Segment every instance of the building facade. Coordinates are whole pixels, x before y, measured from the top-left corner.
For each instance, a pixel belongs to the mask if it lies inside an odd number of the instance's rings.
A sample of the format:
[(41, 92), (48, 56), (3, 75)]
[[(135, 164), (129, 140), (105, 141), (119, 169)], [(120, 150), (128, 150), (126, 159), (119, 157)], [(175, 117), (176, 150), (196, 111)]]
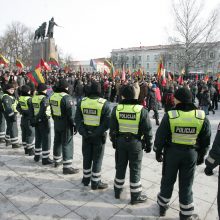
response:
[[(180, 55), (181, 53), (181, 49), (173, 46), (174, 45), (159, 45), (155, 46), (144, 46), (128, 48), (113, 49), (111, 53), (111, 57), (114, 65), (116, 69), (122, 69), (123, 66), (131, 71), (141, 68), (148, 74), (156, 74), (158, 69), (158, 64), (161, 58), (162, 58), (164, 66), (167, 72), (172, 72), (170, 73), (178, 74), (182, 71), (183, 67), (181, 64), (181, 59)], [(213, 75), (220, 72), (220, 42), (216, 42), (215, 44), (211, 43), (204, 47), (189, 69), (189, 73), (194, 74), (192, 73), (201, 74), (206, 74)]]

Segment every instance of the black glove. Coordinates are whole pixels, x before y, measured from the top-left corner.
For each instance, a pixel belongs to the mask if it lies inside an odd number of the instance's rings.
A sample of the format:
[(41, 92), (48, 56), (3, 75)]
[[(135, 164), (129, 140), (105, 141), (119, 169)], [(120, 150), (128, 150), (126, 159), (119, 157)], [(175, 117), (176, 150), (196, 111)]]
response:
[(146, 153), (150, 153), (151, 151), (151, 147), (149, 147), (145, 146), (144, 150)]
[(212, 172), (214, 171), (208, 167), (207, 166), (204, 170), (205, 175), (210, 176), (211, 176), (215, 173)]
[(204, 156), (198, 156), (197, 161), (197, 165), (200, 165), (204, 163)]
[(105, 144), (107, 139), (107, 133), (105, 131), (104, 134), (102, 136), (102, 144)]
[(77, 129), (75, 125), (73, 125), (73, 135), (76, 135), (77, 133)]
[(16, 120), (16, 118), (15, 114), (9, 117), (10, 122), (15, 122)]
[(156, 160), (159, 162), (163, 162), (163, 153), (156, 153)]

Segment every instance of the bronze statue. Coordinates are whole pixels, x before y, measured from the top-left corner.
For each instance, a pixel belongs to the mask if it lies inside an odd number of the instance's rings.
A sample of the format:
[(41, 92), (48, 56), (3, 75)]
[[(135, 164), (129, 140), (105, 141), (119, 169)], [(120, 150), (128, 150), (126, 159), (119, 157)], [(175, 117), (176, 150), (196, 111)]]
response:
[(57, 26), (58, 26), (55, 22), (53, 16), (49, 22), (49, 24), (47, 34), (48, 39), (49, 38), (53, 38), (53, 32), (55, 24)]
[(46, 28), (46, 22), (42, 23), (42, 25), (40, 26), (39, 27), (35, 32), (34, 40), (37, 40), (38, 42), (39, 39), (44, 40), (45, 36)]

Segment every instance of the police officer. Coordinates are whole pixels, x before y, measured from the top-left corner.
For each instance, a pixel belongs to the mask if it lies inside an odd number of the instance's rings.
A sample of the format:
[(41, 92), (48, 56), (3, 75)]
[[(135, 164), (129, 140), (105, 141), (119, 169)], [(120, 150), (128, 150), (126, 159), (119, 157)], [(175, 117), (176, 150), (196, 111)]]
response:
[(22, 141), (22, 144), (24, 148), (25, 154), (29, 154), (29, 156), (35, 155), (34, 154), (34, 142), (35, 134), (34, 129), (31, 125), (31, 119), (32, 115), (31, 106), (31, 98), (30, 94), (31, 90), (29, 86), (25, 85), (24, 84), (21, 88), (21, 96), (19, 97), (19, 101), (17, 107), (18, 112), (22, 115), (21, 120)]
[(147, 200), (147, 196), (142, 194), (142, 187), (140, 179), (141, 177), (141, 165), (143, 153), (143, 148), (148, 154), (151, 150), (152, 142), (152, 128), (150, 120), (148, 115), (148, 111), (142, 106), (138, 104), (138, 100), (134, 99), (135, 95), (134, 89), (132, 85), (124, 85), (121, 89), (122, 100), (118, 106), (114, 107), (112, 112), (110, 124), (110, 138), (113, 143), (113, 146), (116, 150), (116, 174), (114, 184), (115, 198), (119, 199), (122, 191), (125, 180), (126, 169), (129, 161), (130, 173), (130, 181), (131, 203), (132, 205), (145, 202)]
[[(214, 174), (213, 171), (213, 169), (219, 165), (220, 165), (220, 122), (217, 129), (217, 133), (213, 143), (212, 148), (210, 151), (208, 156), (205, 161), (206, 167), (204, 171), (207, 176), (210, 176)], [(218, 193), (217, 198), (218, 210), (218, 214), (220, 217), (220, 173), (219, 171), (218, 182)], [(220, 172), (220, 168), (219, 166), (219, 170)]]
[(193, 220), (198, 219), (198, 215), (194, 214), (193, 196), (192, 189), (193, 182), (196, 165), (201, 165), (204, 161), (204, 157), (208, 149), (210, 142), (211, 130), (209, 121), (205, 116), (204, 111), (197, 109), (192, 102), (192, 95), (189, 89), (184, 87), (177, 90), (174, 95), (174, 101), (176, 105), (175, 109), (165, 114), (156, 133), (154, 145), (154, 150), (156, 153), (156, 159), (159, 163), (163, 161), (163, 166), (160, 193), (159, 192), (157, 200), (160, 210), (160, 216), (165, 216), (167, 210), (169, 206), (169, 202), (171, 198), (174, 185), (177, 177), (177, 173), (179, 172), (179, 184), (180, 220)]
[[(3, 112), (3, 107), (1, 103), (0, 108), (0, 143), (5, 143), (5, 118)], [(1, 102), (3, 95), (4, 94), (0, 85), (0, 102)]]
[(51, 132), (50, 119), (51, 113), (49, 104), (49, 100), (47, 97), (47, 85), (42, 83), (40, 83), (37, 89), (38, 93), (37, 94), (33, 96), (32, 101), (33, 117), (32, 121), (32, 125), (35, 126), (35, 154), (34, 159), (37, 163), (40, 160), (41, 152), (42, 149), (42, 165), (46, 165), (51, 164), (54, 162), (49, 158), (51, 146)]
[(52, 116), (54, 121), (54, 145), (53, 150), (55, 165), (55, 167), (59, 166), (62, 162), (62, 155), (63, 157), (63, 174), (75, 174), (79, 172), (79, 170), (72, 167), (73, 153), (73, 139), (75, 110), (74, 103), (72, 97), (68, 94), (68, 90), (69, 84), (65, 79), (61, 79), (56, 86), (56, 89), (54, 93), (50, 98), (50, 104), (52, 112)]
[(15, 90), (12, 84), (9, 84), (5, 85), (5, 92), (3, 96), (2, 97), (2, 102), (3, 112), (6, 120), (7, 126), (5, 138), (6, 144), (6, 146), (8, 146), (12, 144), (12, 148), (17, 148), (21, 147), (18, 143), (18, 136), (17, 117), (17, 112), (16, 108), (17, 104), (17, 100), (15, 99), (14, 94)]
[(91, 187), (93, 190), (100, 189), (104, 189), (109, 186), (105, 183), (101, 182), (101, 167), (103, 159), (106, 139), (107, 134), (106, 131), (109, 127), (110, 118), (111, 110), (109, 104), (106, 99), (100, 98), (101, 94), (101, 86), (99, 82), (92, 81), (91, 85), (89, 89), (89, 93), (88, 97), (84, 97), (79, 103), (77, 109), (75, 118), (77, 129), (82, 136), (83, 137), (82, 142), (83, 164), (83, 176), (82, 183), (86, 186), (88, 186), (91, 179)]

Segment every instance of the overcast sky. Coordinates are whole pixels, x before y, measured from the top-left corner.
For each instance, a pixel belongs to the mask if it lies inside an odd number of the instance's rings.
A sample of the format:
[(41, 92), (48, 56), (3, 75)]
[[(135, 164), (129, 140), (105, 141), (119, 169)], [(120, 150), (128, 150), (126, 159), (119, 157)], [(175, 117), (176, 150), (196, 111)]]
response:
[[(70, 54), (76, 60), (82, 60), (101, 57), (109, 57), (112, 49), (124, 48), (143, 45), (141, 46), (164, 44), (168, 43), (168, 38), (174, 29), (174, 21), (171, 6), (171, 0), (0, 0), (1, 9), (0, 28), (0, 34), (3, 33), (7, 25), (14, 21), (19, 21), (30, 27), (33, 31), (39, 27), (44, 21), (48, 22), (53, 17), (58, 25), (63, 26), (63, 28), (55, 26), (54, 32), (54, 36), (56, 43), (62, 50), (64, 54)], [(219, 4), (220, 0), (208, 0), (206, 6), (206, 11), (211, 10)]]

